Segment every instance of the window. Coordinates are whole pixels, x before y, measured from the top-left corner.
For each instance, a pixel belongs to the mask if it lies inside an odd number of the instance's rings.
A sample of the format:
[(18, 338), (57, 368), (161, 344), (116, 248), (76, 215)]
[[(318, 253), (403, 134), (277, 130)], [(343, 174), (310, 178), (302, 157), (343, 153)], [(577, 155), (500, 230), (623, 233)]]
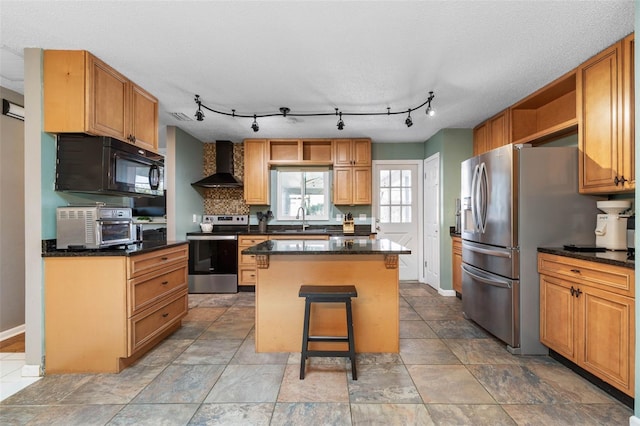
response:
[[(296, 168), (278, 168), (277, 173), (277, 207), (276, 216), (277, 220), (295, 220), (300, 207), (305, 208), (305, 220), (329, 220), (329, 168), (304, 169)], [(302, 219), (301, 214), (298, 219)]]
[(412, 201), (411, 170), (404, 169), (402, 170), (380, 170), (379, 184), (380, 188), (379, 217), (381, 223), (410, 223), (412, 220), (411, 215)]

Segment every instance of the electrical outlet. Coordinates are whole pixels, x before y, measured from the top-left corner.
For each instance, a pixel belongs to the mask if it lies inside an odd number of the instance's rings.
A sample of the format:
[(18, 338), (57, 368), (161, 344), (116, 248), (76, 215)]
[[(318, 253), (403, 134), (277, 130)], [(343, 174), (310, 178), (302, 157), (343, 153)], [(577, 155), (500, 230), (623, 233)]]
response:
[(367, 217), (366, 214), (360, 214), (359, 216), (359, 220), (362, 221), (366, 221)]
[(197, 216), (197, 214), (193, 214), (193, 215), (192, 219), (193, 223), (198, 223)]
[(342, 214), (336, 214), (336, 221), (338, 222), (342, 222), (343, 218), (342, 220)]

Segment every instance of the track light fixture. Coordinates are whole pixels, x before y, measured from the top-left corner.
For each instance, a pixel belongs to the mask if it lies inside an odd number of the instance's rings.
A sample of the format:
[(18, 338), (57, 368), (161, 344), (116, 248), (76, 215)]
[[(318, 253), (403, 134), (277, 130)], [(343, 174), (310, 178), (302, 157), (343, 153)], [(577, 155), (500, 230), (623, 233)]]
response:
[(204, 119), (204, 114), (201, 109), (201, 102), (199, 98), (199, 95), (196, 94), (195, 97), (195, 101), (198, 106), (198, 110), (196, 111), (195, 116), (197, 121), (203, 121)]
[(433, 91), (430, 91), (429, 94), (430, 95), (426, 102), (427, 106), (426, 111), (425, 111), (427, 116), (432, 117), (435, 115), (435, 110), (432, 108), (431, 103), (435, 95), (434, 95)]
[(406, 118), (405, 123), (408, 126), (406, 127), (411, 127), (413, 124), (411, 117), (411, 109), (409, 109), (408, 113), (408, 117)]
[[(345, 124), (343, 120), (342, 119), (342, 112), (339, 112), (339, 119), (337, 123), (337, 126), (338, 130), (343, 130), (345, 126)], [(336, 110), (337, 112), (337, 109)]]
[(330, 112), (310, 113), (292, 113), (290, 108), (286, 107), (280, 107), (279, 112), (260, 114), (238, 114), (234, 108), (229, 112), (214, 109), (202, 104), (199, 95), (195, 95), (195, 102), (198, 107), (195, 116), (197, 121), (203, 121), (204, 117), (203, 108), (214, 113), (233, 117), (248, 118), (254, 118), (251, 128), (254, 132), (259, 132), (259, 126), (257, 122), (257, 118), (280, 116), (285, 117), (313, 117), (335, 115), (339, 117), (337, 124), (338, 130), (343, 130), (345, 126), (342, 116), (376, 116), (387, 115), (408, 114), (405, 123), (410, 128), (413, 124), (411, 116), (411, 112), (426, 106), (426, 115), (432, 117), (435, 113), (431, 103), (435, 96), (433, 91), (429, 91), (429, 96), (426, 101), (414, 108), (398, 111), (391, 111), (390, 107), (386, 107), (387, 112), (346, 112), (340, 111), (335, 107), (335, 113)]

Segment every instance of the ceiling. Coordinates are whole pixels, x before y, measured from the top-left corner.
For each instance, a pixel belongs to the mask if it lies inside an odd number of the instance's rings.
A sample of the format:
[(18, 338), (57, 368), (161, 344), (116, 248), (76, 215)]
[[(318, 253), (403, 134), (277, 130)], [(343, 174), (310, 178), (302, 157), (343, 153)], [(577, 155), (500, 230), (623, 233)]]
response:
[[(470, 128), (540, 88), (634, 30), (634, 1), (624, 1), (348, 1), (18, 1), (0, 0), (0, 85), (23, 94), (23, 48), (35, 47), (47, 49), (86, 49), (159, 98), (162, 147), (166, 126), (177, 126), (201, 140), (292, 137), (371, 137), (374, 142), (423, 142), (443, 128)], [(413, 127), (405, 126), (406, 115), (344, 116), (345, 130), (337, 130), (337, 116), (258, 118), (260, 132), (251, 131), (252, 118), (228, 117), (204, 110), (204, 122), (194, 120), (196, 93), (209, 108), (246, 115), (277, 113), (280, 107), (289, 107), (292, 113), (332, 113), (337, 108), (346, 113), (404, 111), (424, 103), (432, 90), (436, 115), (428, 118), (424, 108), (412, 112)], [(177, 121), (171, 113), (182, 113), (194, 121)]]

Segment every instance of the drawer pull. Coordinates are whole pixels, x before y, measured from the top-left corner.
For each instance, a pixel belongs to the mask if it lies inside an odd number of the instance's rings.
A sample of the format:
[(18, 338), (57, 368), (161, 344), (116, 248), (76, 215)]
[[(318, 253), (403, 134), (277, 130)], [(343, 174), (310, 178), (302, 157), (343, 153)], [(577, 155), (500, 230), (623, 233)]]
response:
[(582, 272), (578, 269), (571, 269), (570, 271), (577, 274), (579, 274)]
[(163, 286), (168, 284), (170, 282), (166, 281), (164, 281), (161, 283)]
[(162, 314), (162, 317), (164, 318), (168, 317), (169, 313), (166, 313)]
[(162, 257), (161, 259), (162, 261), (166, 261), (170, 259), (167, 257)]

